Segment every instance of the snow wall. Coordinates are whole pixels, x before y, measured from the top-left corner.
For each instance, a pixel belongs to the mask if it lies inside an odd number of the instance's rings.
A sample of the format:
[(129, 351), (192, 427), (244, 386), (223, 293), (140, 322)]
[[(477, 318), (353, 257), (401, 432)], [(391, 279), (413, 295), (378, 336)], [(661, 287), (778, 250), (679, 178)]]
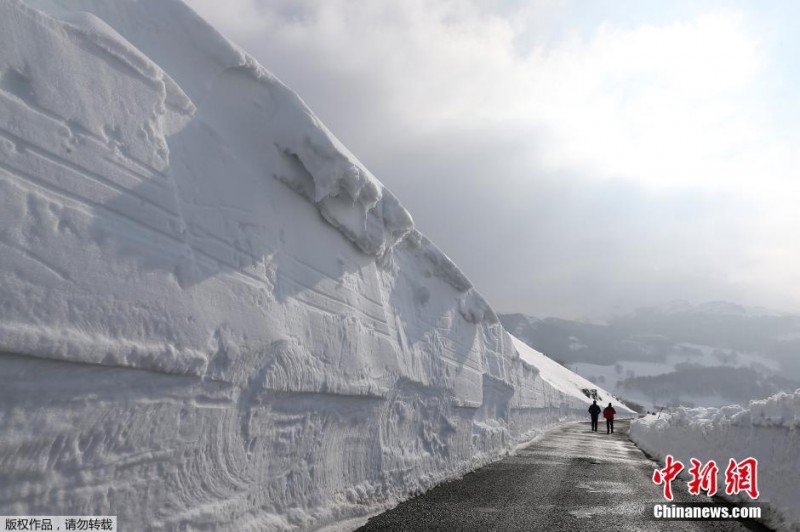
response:
[(780, 393), (765, 400), (751, 402), (747, 408), (736, 405), (719, 408), (679, 408), (672, 414), (644, 417), (631, 423), (630, 438), (642, 449), (663, 462), (668, 453), (685, 464), (681, 476), (687, 478), (692, 456), (704, 463), (713, 459), (719, 468), (718, 479), (718, 495), (745, 502), (753, 502), (748, 495), (726, 496), (724, 472), (731, 457), (737, 461), (750, 457), (758, 459), (757, 477), (760, 496), (755, 502), (767, 503), (771, 510), (765, 521), (778, 530), (796, 531), (800, 530), (800, 429), (800, 389), (793, 394)]
[(585, 415), (587, 398), (542, 376), (534, 361), (523, 361), (495, 314), (456, 266), (415, 228), (408, 212), (326, 129), (296, 95), (177, 0), (0, 0), (0, 435), (0, 515), (118, 514), (123, 530), (220, 530), (311, 529), (370, 512), (494, 459), (551, 424)]

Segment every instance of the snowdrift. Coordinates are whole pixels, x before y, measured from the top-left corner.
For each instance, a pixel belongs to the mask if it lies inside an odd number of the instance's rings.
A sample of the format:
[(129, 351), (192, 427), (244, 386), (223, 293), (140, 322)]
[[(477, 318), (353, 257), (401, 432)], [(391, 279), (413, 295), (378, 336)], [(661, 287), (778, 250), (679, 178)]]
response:
[(124, 530), (255, 530), (317, 527), (367, 513), (496, 458), (549, 425), (584, 415), (589, 401), (580, 389), (595, 387), (507, 335), (492, 309), (445, 254), (415, 229), (412, 218), (397, 199), (348, 152), (294, 93), (180, 2), (169, 0), (1, 0), (0, 5), (0, 352), (0, 515), (117, 515)]
[[(662, 461), (670, 453), (688, 468), (690, 458), (694, 457), (704, 463), (713, 458), (721, 470), (718, 476), (719, 495), (724, 496), (724, 471), (730, 459), (741, 460), (752, 456), (758, 460), (758, 487), (760, 494), (757, 502), (768, 503), (773, 511), (768, 520), (769, 524), (780, 530), (800, 530), (800, 514), (797, 488), (800, 484), (800, 447), (798, 443), (800, 424), (800, 389), (792, 394), (780, 393), (764, 400), (750, 402), (747, 408), (736, 405), (719, 408), (679, 408), (674, 413), (658, 416), (647, 416), (631, 423), (630, 437), (640, 448)], [(751, 503), (749, 496), (741, 494), (739, 500)]]

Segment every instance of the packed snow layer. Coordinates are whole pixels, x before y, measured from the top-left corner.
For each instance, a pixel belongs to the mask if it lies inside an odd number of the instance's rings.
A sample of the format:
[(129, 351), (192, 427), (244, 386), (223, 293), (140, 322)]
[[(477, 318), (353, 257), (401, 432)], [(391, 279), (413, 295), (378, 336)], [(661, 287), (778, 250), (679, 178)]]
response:
[(536, 350), (510, 334), (514, 345), (523, 361), (536, 367), (540, 372), (541, 377), (552, 386), (560, 390), (564, 390), (574, 395), (584, 398), (588, 404), (590, 398), (585, 391), (594, 392), (598, 402), (603, 403), (612, 403), (620, 418), (627, 418), (634, 417), (635, 413), (620, 402), (618, 398), (602, 388), (598, 388), (596, 384), (577, 374), (565, 368), (560, 364)]
[[(719, 408), (679, 408), (673, 413), (657, 416), (647, 416), (631, 423), (630, 438), (642, 449), (662, 461), (669, 453), (688, 468), (692, 457), (704, 462), (714, 459), (720, 469), (718, 483), (720, 494), (724, 496), (725, 479), (724, 472), (730, 459), (740, 460), (750, 457), (758, 459), (757, 479), (760, 495), (757, 502), (768, 503), (774, 512), (768, 523), (780, 530), (800, 530), (800, 444), (800, 389), (792, 394), (780, 393), (765, 400), (752, 401), (747, 408), (736, 405)], [(741, 494), (739, 500), (751, 502), (749, 496)]]
[(248, 530), (313, 528), (372, 511), (496, 458), (551, 424), (584, 416), (589, 401), (568, 371), (510, 337), (498, 322), (496, 314), (449, 258), (415, 229), (409, 212), (330, 133), (296, 95), (182, 4), (173, 0), (0, 0), (0, 402), (0, 515), (118, 515), (125, 530)]

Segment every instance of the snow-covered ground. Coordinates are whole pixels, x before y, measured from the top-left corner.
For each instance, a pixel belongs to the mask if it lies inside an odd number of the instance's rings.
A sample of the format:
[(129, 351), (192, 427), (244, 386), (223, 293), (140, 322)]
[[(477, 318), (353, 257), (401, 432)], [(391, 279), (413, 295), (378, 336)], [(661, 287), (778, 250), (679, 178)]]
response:
[[(691, 457), (705, 463), (713, 459), (719, 468), (718, 480), (719, 494), (725, 496), (725, 481), (724, 472), (731, 458), (737, 461), (752, 457), (758, 460), (757, 485), (760, 495), (757, 501), (769, 504), (775, 511), (770, 524), (782, 530), (800, 530), (800, 495), (797, 490), (800, 480), (800, 389), (792, 394), (781, 393), (764, 400), (752, 401), (747, 408), (736, 405), (719, 408), (676, 409), (673, 413), (647, 416), (631, 423), (630, 438), (641, 448), (662, 462), (668, 453), (686, 466), (682, 476), (687, 476)], [(739, 494), (737, 500), (752, 501), (747, 494)]]
[(595, 391), (598, 403), (606, 403), (611, 402), (619, 412), (620, 417), (633, 417), (634, 413), (626, 407), (621, 405), (618, 398), (602, 388), (598, 388), (596, 384), (575, 373), (511, 335), (510, 336), (521, 358), (538, 369), (542, 378), (556, 389), (565, 390), (570, 394), (585, 400), (588, 404), (592, 404), (583, 390), (589, 390), (590, 394)]
[(580, 389), (596, 387), (507, 335), (490, 306), (446, 255), (415, 229), (412, 218), (396, 198), (349, 153), (291, 90), (176, 0), (2, 0), (0, 12), (0, 403), (0, 515), (118, 515), (125, 530), (314, 528), (369, 513), (500, 456), (557, 422), (584, 417), (589, 400)]

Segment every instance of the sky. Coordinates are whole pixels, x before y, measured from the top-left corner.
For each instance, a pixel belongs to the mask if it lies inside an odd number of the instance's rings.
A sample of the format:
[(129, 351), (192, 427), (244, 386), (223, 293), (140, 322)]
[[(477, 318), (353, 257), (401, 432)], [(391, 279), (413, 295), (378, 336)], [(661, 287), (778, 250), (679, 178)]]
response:
[(792, 1), (487, 0), (187, 0), (189, 5), (298, 93), (329, 128), (410, 209), (418, 228), (444, 249), (497, 311), (560, 317), (598, 319), (663, 302), (723, 300), (800, 312), (800, 213), (795, 205), (800, 199), (800, 94), (797, 90), (800, 54), (800, 3)]

